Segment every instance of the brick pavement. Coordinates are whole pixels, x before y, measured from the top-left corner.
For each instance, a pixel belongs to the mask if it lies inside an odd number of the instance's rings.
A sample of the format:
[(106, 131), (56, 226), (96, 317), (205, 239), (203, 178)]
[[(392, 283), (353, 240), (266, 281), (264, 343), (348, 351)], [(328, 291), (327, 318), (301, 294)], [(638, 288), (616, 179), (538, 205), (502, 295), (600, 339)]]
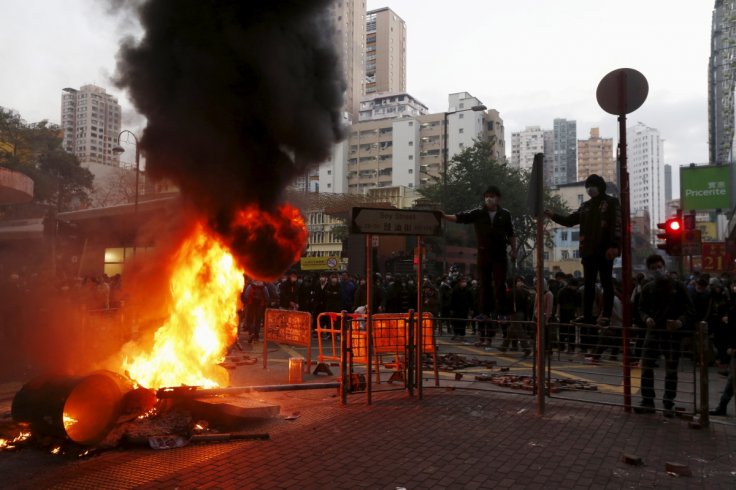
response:
[[(364, 395), (353, 395), (347, 406), (341, 406), (333, 390), (258, 394), (281, 405), (283, 416), (299, 411), (298, 419), (289, 422), (282, 417), (251, 428), (254, 432), (269, 432), (271, 440), (195, 445), (163, 452), (144, 449), (115, 450), (71, 463), (31, 451), (0, 454), (1, 487), (12, 488), (331, 488), (411, 489), (424, 488), (587, 488), (736, 488), (736, 424), (715, 423), (707, 429), (693, 430), (682, 420), (653, 415), (627, 414), (619, 407), (550, 400), (544, 416), (537, 416), (533, 397), (466, 390), (425, 389), (424, 401), (409, 397), (403, 391), (375, 392), (372, 406), (366, 406)], [(666, 462), (686, 463), (693, 471), (692, 477), (674, 477), (665, 472)], [(620, 461), (624, 452), (642, 456), (645, 466), (631, 466)]]

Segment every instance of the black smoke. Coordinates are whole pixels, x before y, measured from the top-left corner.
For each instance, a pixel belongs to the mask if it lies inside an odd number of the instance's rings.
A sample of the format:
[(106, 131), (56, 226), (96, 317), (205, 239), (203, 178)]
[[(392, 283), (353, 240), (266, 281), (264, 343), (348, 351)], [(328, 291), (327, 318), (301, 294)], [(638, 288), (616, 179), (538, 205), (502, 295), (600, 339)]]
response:
[(146, 172), (153, 178), (169, 178), (223, 236), (230, 236), (233, 214), (245, 205), (256, 204), (268, 210), (279, 202), (285, 186), (310, 168), (328, 159), (333, 144), (344, 137), (340, 114), (345, 86), (333, 24), (329, 15), (330, 0), (232, 1), (220, 0), (137, 0), (130, 3), (138, 14), (144, 33), (140, 40), (125, 39), (118, 54), (116, 81), (119, 87), (128, 89), (132, 102), (148, 121), (139, 144), (146, 157)]

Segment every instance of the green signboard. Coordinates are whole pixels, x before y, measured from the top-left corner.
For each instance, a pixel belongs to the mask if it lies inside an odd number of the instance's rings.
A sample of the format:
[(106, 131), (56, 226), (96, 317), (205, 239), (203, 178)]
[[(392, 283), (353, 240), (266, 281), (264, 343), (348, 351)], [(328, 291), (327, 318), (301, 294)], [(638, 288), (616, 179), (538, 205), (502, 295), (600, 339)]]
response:
[(701, 210), (728, 209), (730, 201), (729, 170), (729, 166), (713, 165), (704, 166), (680, 167), (681, 196), (681, 207), (684, 211)]

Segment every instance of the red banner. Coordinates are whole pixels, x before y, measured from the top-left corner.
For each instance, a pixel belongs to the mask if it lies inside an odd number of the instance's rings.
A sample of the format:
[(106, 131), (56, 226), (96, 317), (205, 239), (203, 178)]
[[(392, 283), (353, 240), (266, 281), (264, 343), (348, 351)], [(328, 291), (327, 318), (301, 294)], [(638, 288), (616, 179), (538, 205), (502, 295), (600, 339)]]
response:
[(733, 259), (727, 251), (726, 244), (723, 242), (702, 242), (702, 272), (713, 273), (719, 273), (733, 269)]

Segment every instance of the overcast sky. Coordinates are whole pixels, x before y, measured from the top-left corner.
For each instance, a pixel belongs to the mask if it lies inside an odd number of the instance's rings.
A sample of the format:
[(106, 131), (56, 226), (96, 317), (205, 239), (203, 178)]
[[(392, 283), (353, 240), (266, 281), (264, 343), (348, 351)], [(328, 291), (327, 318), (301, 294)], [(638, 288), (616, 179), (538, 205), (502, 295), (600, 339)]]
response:
[[(643, 106), (628, 117), (629, 126), (639, 121), (659, 130), (665, 142), (665, 162), (675, 165), (707, 162), (707, 72), (713, 0), (629, 0), (605, 1), (575, 0), (368, 0), (368, 9), (389, 7), (407, 22), (408, 92), (427, 105), (432, 113), (447, 110), (447, 93), (467, 91), (501, 114), (506, 127), (507, 148), (510, 152), (510, 133), (535, 124), (549, 130), (555, 117), (577, 120), (578, 139), (587, 138), (591, 127), (601, 127), (601, 136), (617, 138), (617, 119), (598, 107), (594, 92), (603, 75), (617, 68), (628, 67), (641, 71), (649, 81), (649, 97)], [(98, 0), (1, 0), (2, 24), (0, 31), (0, 105), (17, 111), (28, 121), (48, 120), (59, 123), (61, 89), (91, 83), (99, 84), (118, 96), (124, 110), (124, 128), (140, 125), (125, 94), (115, 90), (110, 81), (120, 37), (132, 26), (104, 13), (106, 2)]]

